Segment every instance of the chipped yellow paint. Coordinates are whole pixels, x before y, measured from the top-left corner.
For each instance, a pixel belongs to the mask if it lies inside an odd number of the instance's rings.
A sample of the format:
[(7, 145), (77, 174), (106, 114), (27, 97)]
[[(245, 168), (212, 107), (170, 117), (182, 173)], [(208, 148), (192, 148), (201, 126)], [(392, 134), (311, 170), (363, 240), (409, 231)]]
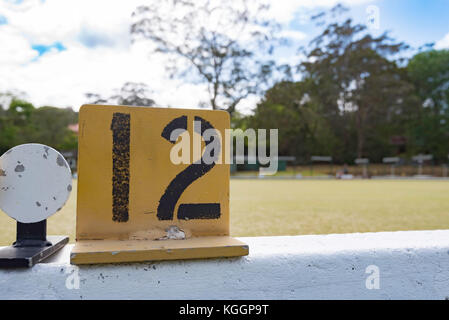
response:
[[(158, 210), (162, 196), (166, 193), (166, 189), (178, 174), (187, 168), (190, 164), (173, 164), (170, 159), (170, 150), (174, 146), (161, 135), (167, 125), (175, 119), (187, 116), (187, 128), (191, 141), (190, 155), (192, 160), (193, 152), (193, 122), (196, 117), (201, 117), (211, 125), (225, 138), (225, 129), (231, 128), (228, 112), (221, 111), (117, 106), (83, 105), (79, 113), (79, 127), (77, 222), (76, 232), (77, 242), (72, 253), (71, 263), (96, 263), (216, 257), (248, 255), (248, 247), (243, 243), (229, 237), (229, 164), (224, 163), (223, 146), (217, 162), (211, 169), (187, 186), (175, 203), (172, 219), (161, 220)], [(210, 203), (219, 205), (220, 211), (219, 217), (204, 219), (178, 219), (177, 213), (181, 205), (204, 204)], [(157, 240), (167, 236), (167, 230), (174, 225), (185, 234), (186, 240)], [(116, 141), (125, 139), (129, 135), (129, 141), (118, 145)], [(121, 119), (116, 118), (118, 114), (122, 115)], [(130, 134), (123, 134), (128, 129)]]

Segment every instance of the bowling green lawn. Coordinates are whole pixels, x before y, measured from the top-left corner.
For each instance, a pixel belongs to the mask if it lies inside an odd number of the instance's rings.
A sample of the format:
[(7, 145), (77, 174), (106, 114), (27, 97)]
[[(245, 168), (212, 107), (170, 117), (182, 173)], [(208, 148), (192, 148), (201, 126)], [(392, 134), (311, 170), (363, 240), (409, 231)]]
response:
[[(231, 236), (261, 236), (314, 234), (414, 230), (449, 229), (449, 181), (397, 181), (361, 180), (345, 181), (329, 180), (321, 181), (299, 180), (231, 180)], [(76, 180), (73, 191), (67, 205), (57, 214), (48, 220), (48, 234), (68, 234), (72, 243), (75, 237)], [(9, 245), (15, 238), (15, 222), (1, 212), (0, 217), (0, 245)]]

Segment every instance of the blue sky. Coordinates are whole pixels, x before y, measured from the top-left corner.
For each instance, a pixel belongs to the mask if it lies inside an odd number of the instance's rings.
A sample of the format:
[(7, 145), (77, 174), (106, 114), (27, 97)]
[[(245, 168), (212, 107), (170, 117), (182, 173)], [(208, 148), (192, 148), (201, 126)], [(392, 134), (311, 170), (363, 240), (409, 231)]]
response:
[[(420, 0), (384, 0), (382, 1), (374, 1), (373, 4), (378, 6), (380, 10), (380, 24), (381, 30), (389, 30), (392, 36), (398, 40), (403, 41), (416, 48), (426, 43), (440, 41), (449, 31), (449, 0), (432, 0), (428, 1)], [(363, 15), (365, 6), (359, 6), (353, 9), (355, 18), (358, 14)]]
[(0, 16), (0, 25), (7, 24), (8, 22), (7, 18), (5, 16), (1, 15)]
[[(27, 98), (37, 105), (73, 106), (76, 110), (85, 100), (85, 93), (92, 92), (109, 95), (127, 81), (144, 82), (153, 90), (153, 97), (159, 105), (195, 108), (208, 98), (204, 86), (171, 79), (167, 76), (164, 66), (166, 62), (162, 56), (149, 55), (148, 44), (141, 43), (131, 44), (129, 33), (132, 11), (139, 5), (149, 0), (130, 0), (124, 1), (96, 0), (85, 1), (73, 0), (0, 0), (0, 93), (9, 90), (27, 92)], [(411, 56), (420, 46), (434, 41), (437, 48), (449, 48), (449, 0), (432, 0), (428, 1), (408, 0), (342, 0), (350, 9), (349, 15), (357, 22), (366, 23), (368, 6), (375, 6), (379, 11), (379, 29), (371, 30), (375, 35), (390, 30), (390, 35), (398, 41), (403, 41), (415, 48), (406, 55)], [(284, 36), (289, 37), (293, 46), (278, 51), (276, 58), (280, 61), (294, 65), (302, 59), (296, 52), (299, 45), (305, 45), (322, 30), (310, 22), (310, 16), (335, 5), (338, 0), (271, 0), (270, 16), (284, 27)], [(254, 107), (260, 97), (253, 96), (244, 101), (239, 110), (247, 113)]]
[(38, 52), (38, 56), (36, 59), (46, 53), (54, 49), (58, 51), (63, 51), (67, 49), (62, 43), (57, 41), (51, 44), (32, 44), (31, 47), (34, 50)]
[[(372, 32), (376, 35), (389, 30), (389, 35), (398, 41), (404, 41), (413, 48), (417, 49), (424, 44), (432, 42), (436, 43), (444, 38), (449, 32), (449, 0), (381, 0), (377, 1), (368, 1), (353, 5), (343, 4), (350, 8), (349, 16), (355, 21), (361, 23), (366, 23), (367, 15), (366, 9), (368, 5), (376, 5), (379, 9), (380, 29)], [(309, 35), (301, 44), (307, 44), (313, 35), (317, 35), (322, 30), (311, 23), (303, 24), (294, 19), (288, 24), (292, 29), (301, 31)], [(312, 12), (319, 12), (321, 8), (314, 8)]]

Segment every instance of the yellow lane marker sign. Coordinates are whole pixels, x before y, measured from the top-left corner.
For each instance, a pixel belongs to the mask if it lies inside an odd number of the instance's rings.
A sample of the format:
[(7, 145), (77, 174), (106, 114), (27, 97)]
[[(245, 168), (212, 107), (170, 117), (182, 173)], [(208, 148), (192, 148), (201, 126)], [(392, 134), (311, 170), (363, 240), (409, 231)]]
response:
[(83, 105), (79, 113), (78, 184), (76, 242), (71, 255), (71, 263), (79, 264), (219, 257), (248, 255), (248, 245), (229, 236), (229, 165), (224, 159), (224, 143), (219, 137), (225, 137), (225, 130), (231, 127), (228, 113), (221, 111), (90, 105)]

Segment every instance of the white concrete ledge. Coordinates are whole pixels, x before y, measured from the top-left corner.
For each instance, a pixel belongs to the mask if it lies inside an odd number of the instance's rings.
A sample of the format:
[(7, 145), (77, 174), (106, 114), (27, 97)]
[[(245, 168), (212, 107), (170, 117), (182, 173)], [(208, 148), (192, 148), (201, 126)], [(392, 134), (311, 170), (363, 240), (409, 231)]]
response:
[[(69, 264), (70, 245), (47, 262), (25, 270), (0, 270), (0, 299), (7, 299), (449, 299), (449, 230), (419, 231), (298, 236), (239, 238), (250, 246), (250, 256), (238, 258), (107, 265), (82, 266), (78, 269), (79, 279), (79, 289), (67, 289), (66, 284), (70, 287), (77, 283), (74, 273), (76, 267)], [(370, 274), (365, 271), (370, 264), (379, 267), (379, 289), (367, 289), (366, 281)]]

